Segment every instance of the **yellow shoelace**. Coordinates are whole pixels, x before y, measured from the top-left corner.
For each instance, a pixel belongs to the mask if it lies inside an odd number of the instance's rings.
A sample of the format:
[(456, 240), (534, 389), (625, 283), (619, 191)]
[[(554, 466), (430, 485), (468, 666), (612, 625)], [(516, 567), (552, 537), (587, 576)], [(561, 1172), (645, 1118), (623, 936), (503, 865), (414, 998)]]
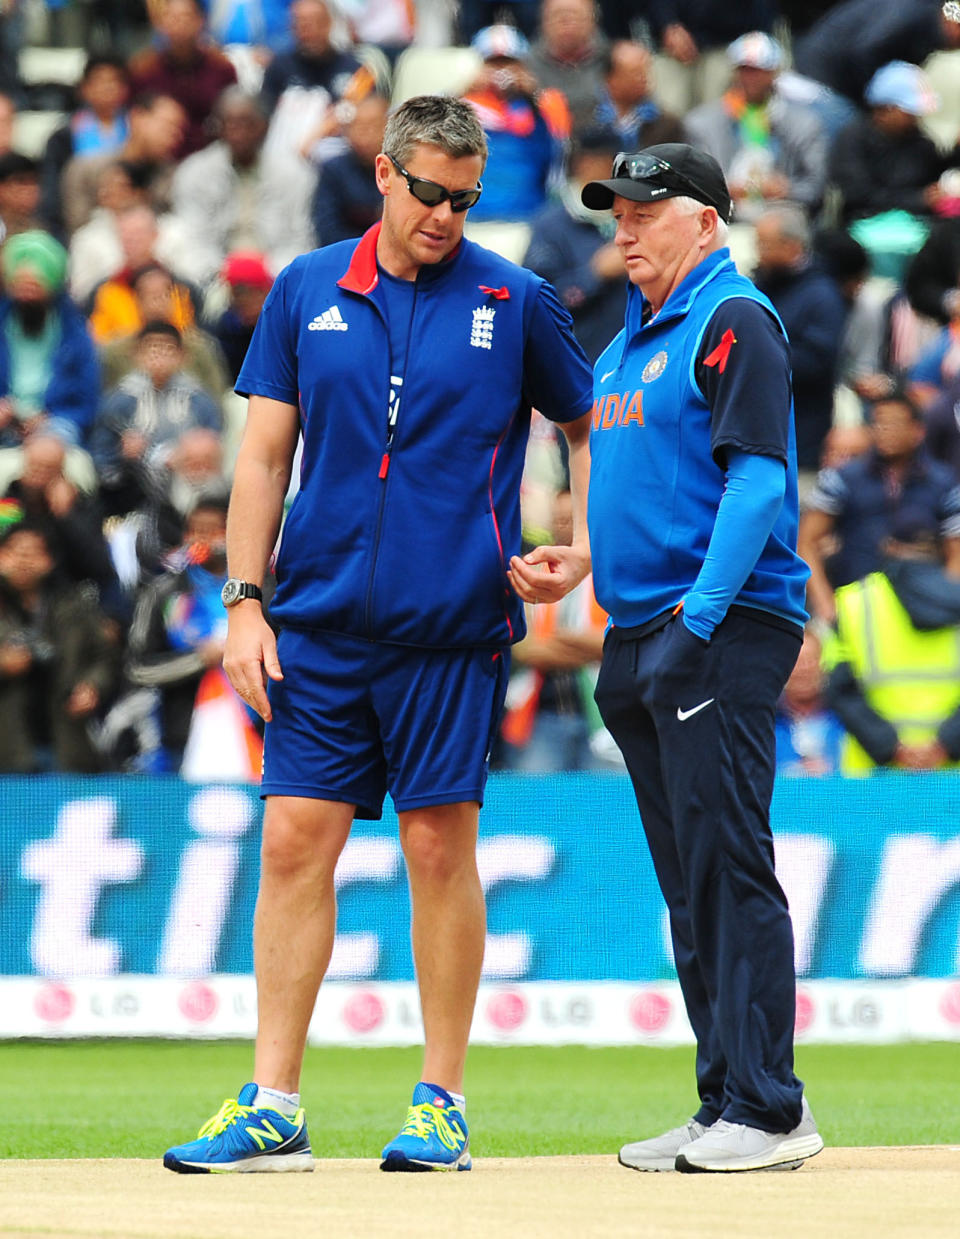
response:
[(413, 1136), (420, 1139), (428, 1139), (431, 1134), (435, 1134), (448, 1149), (455, 1151), (464, 1140), (466, 1134), (460, 1123), (450, 1119), (445, 1110), (429, 1103), (424, 1103), (417, 1106), (409, 1106), (407, 1117), (400, 1134)]
[(198, 1138), (210, 1137), (220, 1134), (230, 1126), (239, 1118), (245, 1117), (256, 1112), (256, 1107), (248, 1106), (241, 1106), (236, 1099), (226, 1099), (222, 1105), (219, 1111), (200, 1128)]

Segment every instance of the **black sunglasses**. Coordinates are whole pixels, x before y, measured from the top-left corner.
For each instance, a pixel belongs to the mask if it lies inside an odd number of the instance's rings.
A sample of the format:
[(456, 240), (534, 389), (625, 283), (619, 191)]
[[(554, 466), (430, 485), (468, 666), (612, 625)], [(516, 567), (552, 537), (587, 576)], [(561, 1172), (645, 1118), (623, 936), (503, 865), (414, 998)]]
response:
[(612, 175), (613, 179), (624, 177), (634, 181), (656, 180), (666, 184), (667, 188), (675, 188), (693, 190), (698, 199), (714, 206), (723, 218), (723, 212), (714, 200), (714, 195), (707, 192), (695, 181), (658, 156), (621, 152), (616, 155), (613, 164)]
[(482, 193), (482, 185), (479, 181), (476, 188), (452, 191), (431, 180), (414, 176), (401, 166), (392, 154), (387, 153), (396, 170), (405, 180), (410, 193), (425, 206), (434, 207), (449, 199), (452, 213), (462, 213), (475, 205)]

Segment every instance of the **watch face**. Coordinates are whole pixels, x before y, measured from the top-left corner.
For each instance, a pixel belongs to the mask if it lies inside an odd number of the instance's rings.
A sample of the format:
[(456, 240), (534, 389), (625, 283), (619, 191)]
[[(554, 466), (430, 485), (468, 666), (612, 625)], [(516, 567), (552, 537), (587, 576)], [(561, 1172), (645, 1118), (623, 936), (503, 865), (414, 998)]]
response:
[(222, 589), (221, 595), (222, 601), (224, 606), (230, 606), (239, 600), (241, 592), (241, 581), (231, 578), (226, 581)]

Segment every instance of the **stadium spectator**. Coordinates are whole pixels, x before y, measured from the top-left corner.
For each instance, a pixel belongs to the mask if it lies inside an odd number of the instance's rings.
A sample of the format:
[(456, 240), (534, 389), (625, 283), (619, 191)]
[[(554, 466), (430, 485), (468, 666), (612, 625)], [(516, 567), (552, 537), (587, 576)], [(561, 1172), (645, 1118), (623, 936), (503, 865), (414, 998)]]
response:
[(254, 252), (238, 251), (227, 256), (222, 271), (222, 278), (229, 292), (229, 301), (222, 313), (209, 325), (210, 333), (218, 343), (225, 361), (228, 386), (232, 387), (236, 381), (266, 296), (273, 284), (273, 278), (267, 268), (262, 256)]
[(838, 770), (840, 750), (844, 732), (839, 720), (825, 702), (825, 678), (821, 663), (822, 645), (812, 625), (808, 625), (797, 661), (777, 705), (775, 721), (777, 774), (781, 776), (819, 776), (833, 774)]
[(136, 317), (128, 333), (101, 347), (100, 353), (105, 390), (119, 384), (134, 366), (137, 347), (137, 333), (146, 322), (161, 320), (169, 322), (180, 330), (184, 349), (184, 371), (199, 383), (212, 398), (219, 399), (227, 388), (225, 368), (217, 343), (209, 334), (196, 326), (192, 319), (182, 326), (186, 292), (174, 279), (167, 269), (156, 263), (148, 263), (131, 274), (130, 281)]
[(849, 311), (840, 346), (838, 377), (844, 388), (854, 393), (860, 402), (869, 402), (889, 393), (895, 382), (885, 369), (887, 352), (888, 314), (891, 292), (884, 281), (869, 281), (870, 261), (865, 249), (842, 228), (822, 229), (814, 238), (814, 253), (838, 287)]
[(356, 43), (377, 47), (383, 52), (391, 66), (395, 64), (398, 57), (411, 43), (414, 37), (417, 15), (415, 6), (407, 0), (338, 0), (338, 7), (347, 19), (352, 39)]
[(663, 111), (653, 98), (651, 90), (652, 54), (643, 44), (619, 39), (611, 44), (603, 59), (603, 82), (591, 121), (591, 126), (612, 129), (618, 136), (620, 150), (635, 151), (650, 145), (683, 140), (683, 125), (677, 117)]
[(61, 181), (61, 198), (65, 230), (70, 236), (91, 217), (97, 203), (100, 174), (105, 166), (120, 160), (137, 168), (140, 182), (145, 186), (151, 206), (161, 215), (169, 209), (171, 182), (175, 165), (174, 155), (181, 142), (187, 116), (180, 103), (170, 96), (147, 94), (133, 99), (128, 110), (129, 133), (122, 147), (113, 152), (96, 155), (76, 155), (66, 163)]
[[(837, 135), (829, 157), (829, 179), (841, 192), (843, 219), (848, 222), (899, 210), (917, 216), (929, 216), (942, 193), (937, 181), (949, 162), (920, 128), (918, 119), (936, 110), (937, 101), (922, 71), (917, 66), (895, 60), (879, 69), (869, 81), (864, 97), (870, 113), (854, 120)], [(868, 237), (856, 234), (858, 239), (869, 250)]]
[(331, 40), (331, 11), (322, 0), (295, 0), (291, 10), (295, 46), (292, 52), (277, 56), (269, 65), (264, 80), (263, 95), (272, 112), (263, 154), (271, 175), (281, 180), (288, 194), (308, 216), (320, 164), (346, 150), (341, 128), (352, 107), (374, 89), (377, 76), (350, 51), (338, 48)]
[[(98, 344), (102, 345), (128, 334), (143, 324), (133, 287), (133, 276), (148, 266), (162, 265), (158, 254), (161, 244), (161, 225), (152, 207), (140, 204), (125, 209), (116, 217), (116, 237), (121, 253), (120, 261), (111, 272), (110, 277), (97, 286), (91, 301), (89, 318), (91, 331)], [(179, 280), (175, 288), (173, 322), (182, 328), (192, 324), (195, 316), (192, 290)], [(174, 252), (181, 230), (177, 224), (165, 224), (165, 252)]]
[(146, 757), (152, 772), (178, 772), (183, 757), (198, 687), (205, 672), (221, 665), (228, 622), (219, 597), (226, 578), (226, 498), (200, 498), (186, 520), (181, 552), (173, 557), (168, 570), (140, 590), (128, 639), (126, 677), (133, 685), (158, 690), (160, 697), (160, 752)]
[(69, 288), (74, 301), (83, 306), (91, 304), (97, 287), (125, 268), (135, 269), (147, 261), (176, 262), (184, 244), (183, 228), (177, 218), (168, 213), (157, 218), (148, 202), (148, 195), (139, 166), (119, 161), (104, 166), (98, 180), (97, 206), (87, 223), (76, 230), (69, 242)]
[(920, 65), (936, 50), (960, 47), (960, 11), (955, 3), (942, 3), (938, 0), (920, 0), (906, 5), (901, 0), (844, 0), (831, 6), (795, 45), (794, 59), (797, 72), (820, 83), (847, 104), (842, 113), (850, 120), (863, 102), (868, 82), (881, 67), (898, 59)]
[(380, 95), (372, 94), (351, 107), (355, 110), (343, 129), (348, 148), (342, 155), (332, 157), (323, 164), (313, 199), (312, 222), (317, 245), (326, 245), (344, 239), (359, 237), (381, 217), (383, 200), (376, 183), (375, 168), (376, 156), (381, 150), (389, 102)]
[(563, 142), (569, 134), (569, 117), (564, 99), (557, 91), (541, 92), (527, 63), (530, 48), (525, 38), (511, 26), (501, 25), (481, 29), (471, 44), (484, 61), (480, 74), (464, 97), (474, 109), (485, 133), (490, 154), (481, 199), (472, 209), (473, 222), (492, 220), (527, 221), (546, 204), (548, 181), (559, 172)]
[(268, 121), (261, 99), (233, 86), (222, 93), (214, 112), (219, 138), (181, 163), (174, 176), (172, 196), (175, 214), (183, 229), (185, 238), (176, 269), (194, 284), (205, 288), (217, 275), (230, 250), (255, 250), (264, 253), (274, 270), (313, 246), (308, 201), (295, 198), (291, 181), (268, 170), (262, 156)]
[(11, 150), (6, 155), (0, 155), (0, 236), (7, 237), (20, 233), (45, 228), (40, 213), (40, 165), (35, 159)]
[(216, 102), (223, 90), (237, 82), (236, 69), (220, 49), (212, 46), (205, 35), (205, 13), (199, 0), (165, 0), (156, 7), (155, 27), (162, 40), (161, 45), (136, 54), (128, 62), (133, 95), (152, 93), (169, 96), (177, 100), (185, 111), (186, 123), (173, 156), (178, 161), (207, 145), (211, 138), (209, 121)]
[(532, 220), (531, 239), (523, 264), (552, 283), (573, 319), (575, 334), (592, 364), (621, 328), (626, 302), (626, 274), (621, 253), (614, 243), (610, 216), (584, 207), (579, 197), (584, 183), (607, 176), (617, 149), (617, 134), (603, 130), (587, 130), (575, 137), (570, 163), (570, 177), (558, 202), (550, 204)]
[(960, 761), (960, 580), (944, 571), (936, 539), (925, 524), (916, 522), (906, 515), (892, 526), (878, 570), (836, 591), (836, 633), (823, 652), (829, 672), (827, 698), (848, 733), (842, 743), (840, 770), (847, 775), (866, 774), (879, 765), (914, 770), (936, 770)]
[(258, 58), (267, 62), (272, 55), (286, 50), (289, 37), (289, 18), (290, 0), (217, 0), (206, 5), (210, 34), (220, 46), (238, 45), (254, 49)]
[(936, 331), (912, 366), (906, 371), (906, 385), (911, 395), (925, 411), (932, 405), (952, 383), (960, 370), (960, 313), (957, 319)]
[(924, 418), (926, 429), (926, 443), (932, 457), (950, 468), (956, 477), (960, 478), (960, 368), (924, 410)]
[(649, 11), (653, 37), (659, 50), (656, 62), (655, 95), (675, 115), (684, 116), (694, 107), (719, 98), (730, 81), (730, 65), (725, 52), (731, 42), (750, 31), (769, 33), (777, 16), (777, 4), (771, 0), (743, 0), (735, 5), (723, 0), (654, 0)]
[(924, 447), (924, 426), (920, 410), (904, 392), (898, 390), (876, 401), (871, 408), (872, 449), (839, 468), (825, 468), (818, 477), (800, 522), (798, 548), (811, 570), (807, 601), (812, 614), (830, 624), (835, 620), (834, 589), (866, 576), (879, 568), (882, 546), (897, 522), (909, 518), (915, 526), (942, 540), (944, 562), (951, 576), (960, 576), (960, 491), (953, 470), (933, 460)]
[(935, 223), (928, 237), (907, 268), (904, 284), (910, 303), (914, 310), (945, 325), (960, 318), (960, 215), (942, 219)]
[[(601, 660), (607, 615), (598, 607), (593, 593), (592, 576), (588, 576), (559, 602), (526, 606), (527, 635), (513, 647), (511, 673), (501, 731), (502, 741), (501, 760), (508, 769), (530, 772), (548, 772), (623, 768), (615, 742), (603, 726), (592, 697)], [(570, 492), (565, 488), (555, 495), (552, 517), (551, 541), (558, 545), (570, 545), (573, 534), (573, 512)]]
[(83, 319), (65, 292), (67, 253), (51, 235), (33, 230), (7, 239), (0, 254), (4, 293), (0, 300), (0, 446), (17, 446), (27, 434), (43, 428), (72, 445), (82, 445), (93, 420), (99, 396), (100, 378), (95, 349)]
[(782, 204), (766, 207), (756, 223), (758, 266), (753, 278), (757, 286), (769, 298), (784, 324), (790, 347), (798, 467), (801, 472), (801, 497), (805, 494), (819, 465), (821, 446), (833, 420), (834, 391), (838, 378), (840, 351), (849, 307), (840, 289), (812, 252), (810, 226), (801, 206)]
[(294, 47), (290, 50), (276, 55), (267, 67), (263, 85), (263, 94), (271, 112), (276, 108), (286, 90), (295, 89), (322, 94), (324, 104), (335, 103), (348, 92), (362, 66), (358, 58), (350, 52), (337, 49), (331, 41), (332, 23), (330, 11), (324, 0), (294, 0), (290, 7), (290, 17)]
[(534, 44), (529, 56), (527, 67), (542, 90), (558, 90), (566, 99), (574, 128), (590, 124), (597, 97), (602, 89), (607, 40), (598, 28), (594, 0), (543, 0), (540, 10), (540, 37)]
[(139, 580), (150, 580), (162, 571), (167, 557), (183, 540), (187, 518), (201, 499), (229, 495), (230, 482), (225, 470), (222, 435), (209, 427), (193, 427), (182, 432), (161, 467), (151, 472), (146, 478), (147, 485), (144, 502), (136, 511), (135, 545)]
[(736, 205), (736, 220), (743, 222), (755, 220), (769, 201), (788, 200), (801, 204), (813, 215), (823, 198), (827, 165), (827, 140), (819, 122), (811, 111), (786, 101), (776, 90), (777, 77), (784, 63), (783, 48), (769, 35), (757, 30), (737, 38), (726, 51), (733, 70), (733, 82), (722, 98), (702, 104), (689, 113), (684, 121), (688, 140), (715, 157), (723, 169)]
[(61, 196), (61, 182), (64, 169), (72, 157), (117, 154), (128, 140), (129, 128), (126, 107), (129, 96), (129, 77), (125, 62), (118, 56), (106, 53), (95, 53), (88, 57), (77, 90), (78, 106), (65, 123), (55, 131), (47, 141), (42, 162), (42, 210), (55, 232), (63, 233), (64, 223)]
[(162, 469), (180, 435), (191, 426), (220, 430), (222, 419), (219, 407), (195, 379), (185, 373), (185, 357), (181, 334), (169, 321), (155, 320), (147, 322), (137, 335), (136, 366), (114, 389), (106, 394), (91, 435), (90, 449), (96, 465), (106, 513), (123, 514), (141, 506), (150, 489), (149, 476)]
[(3, 498), (15, 502), (24, 519), (45, 533), (52, 552), (65, 578), (77, 584), (87, 581), (95, 585), (101, 606), (111, 614), (122, 613), (119, 583), (102, 530), (103, 515), (98, 500), (92, 495), (86, 494), (65, 475), (66, 448), (62, 440), (41, 430), (26, 439), (21, 450), (21, 468), (6, 488)]
[(102, 759), (90, 737), (90, 724), (109, 697), (117, 681), (116, 648), (108, 638), (108, 623), (87, 586), (63, 583), (57, 575), (54, 550), (43, 528), (25, 522), (9, 526), (0, 542), (0, 712), (5, 724), (0, 730), (0, 772), (27, 773), (49, 770), (61, 773), (96, 773), (104, 767)]

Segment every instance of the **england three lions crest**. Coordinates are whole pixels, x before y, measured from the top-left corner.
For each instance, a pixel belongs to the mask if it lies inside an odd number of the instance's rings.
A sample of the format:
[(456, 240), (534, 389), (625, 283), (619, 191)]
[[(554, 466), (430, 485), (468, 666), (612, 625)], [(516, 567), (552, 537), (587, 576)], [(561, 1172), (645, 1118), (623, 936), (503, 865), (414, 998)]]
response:
[(479, 306), (473, 310), (470, 342), (471, 346), (488, 350), (492, 348), (492, 339), (496, 309), (484, 306)]

